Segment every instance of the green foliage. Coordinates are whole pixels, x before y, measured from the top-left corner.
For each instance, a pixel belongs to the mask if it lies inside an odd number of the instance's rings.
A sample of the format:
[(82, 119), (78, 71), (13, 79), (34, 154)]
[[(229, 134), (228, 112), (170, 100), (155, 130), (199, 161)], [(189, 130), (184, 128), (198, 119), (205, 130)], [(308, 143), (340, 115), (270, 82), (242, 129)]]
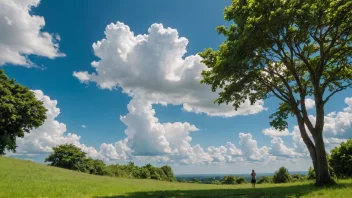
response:
[(27, 88), (17, 83), (16, 83), (14, 79), (10, 79), (5, 75), (3, 70), (0, 70), (0, 155), (4, 155), (6, 149), (10, 151), (16, 151), (16, 137), (24, 137), (25, 132), (29, 133), (31, 130), (40, 126), (43, 124), (46, 118), (46, 110), (42, 102), (36, 99), (34, 93)]
[(309, 167), (308, 172), (307, 179), (310, 180), (316, 179), (316, 175), (314, 169), (311, 167)]
[[(235, 0), (225, 10), (225, 19), (234, 22), (229, 27), (221, 26), (217, 28), (218, 33), (223, 35), (228, 39), (219, 46), (218, 52), (208, 48), (200, 54), (205, 64), (209, 69), (202, 72), (204, 78), (201, 82), (211, 85), (213, 91), (221, 89), (217, 103), (232, 103), (236, 110), (245, 99), (249, 99), (252, 104), (259, 100), (274, 96), (283, 101), (275, 114), (271, 123), (275, 128), (283, 129), (287, 127), (286, 118), (295, 111), (294, 107), (300, 105), (301, 97), (313, 94), (322, 93), (326, 90), (333, 94), (352, 86), (352, 69), (350, 65), (352, 54), (352, 27), (352, 2), (347, 0), (324, 0), (290, 1), (268, 0), (259, 1), (255, 0)], [(331, 98), (328, 96), (324, 102)]]
[(244, 184), (249, 182), (243, 177), (239, 177), (237, 178), (236, 179), (236, 183), (239, 184)]
[(290, 181), (291, 179), (291, 177), (288, 171), (289, 170), (284, 167), (280, 167), (279, 170), (276, 171), (273, 177), (273, 182), (276, 183), (286, 183)]
[(302, 175), (298, 174), (292, 174), (291, 177), (291, 182), (301, 182), (307, 179), (306, 178), (306, 177)]
[(172, 168), (170, 166), (164, 165), (166, 166), (162, 166), (161, 168), (163, 171), (165, 175), (165, 180), (172, 181), (176, 181)]
[(80, 148), (77, 147), (72, 144), (64, 144), (56, 147), (53, 147), (54, 152), (45, 159), (45, 162), (50, 162), (50, 165), (62, 168), (73, 170), (77, 170), (82, 172), (86, 172), (87, 166), (87, 164), (86, 153), (82, 152)]
[(69, 169), (96, 175), (104, 175), (122, 178), (151, 179), (167, 181), (176, 181), (174, 174), (170, 166), (164, 166), (160, 168), (155, 167), (150, 164), (140, 167), (136, 166), (133, 162), (130, 162), (126, 165), (122, 165), (114, 164), (108, 166), (101, 160), (89, 158), (86, 157), (86, 153), (82, 152), (80, 148), (77, 147), (72, 144), (65, 144), (52, 148), (54, 149), (54, 153), (48, 156), (45, 160), (45, 162), (50, 162), (50, 166), (54, 166)]
[(337, 177), (352, 177), (352, 139), (350, 139), (346, 142), (343, 142), (338, 146), (331, 150), (331, 155), (329, 159), (329, 162)]
[(216, 185), (221, 185), (222, 183), (218, 180), (214, 180), (210, 183)]
[(150, 171), (146, 168), (142, 167), (140, 170), (140, 178), (145, 179), (150, 179), (151, 177)]
[(222, 184), (236, 184), (236, 178), (237, 177), (233, 176), (229, 175), (231, 176), (225, 176), (222, 182)]
[(86, 168), (85, 168), (88, 173), (98, 175), (111, 175), (108, 170), (106, 164), (101, 160), (89, 158), (85, 160), (86, 166)]
[(269, 183), (273, 183), (273, 177), (271, 176), (264, 176), (260, 178), (257, 182), (258, 184)]

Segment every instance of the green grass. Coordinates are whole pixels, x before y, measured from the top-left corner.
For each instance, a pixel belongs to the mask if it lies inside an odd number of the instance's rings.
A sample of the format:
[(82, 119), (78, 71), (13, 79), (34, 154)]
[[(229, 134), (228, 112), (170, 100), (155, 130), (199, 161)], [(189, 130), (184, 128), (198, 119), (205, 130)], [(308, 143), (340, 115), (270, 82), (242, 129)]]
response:
[(42, 198), (47, 197), (68, 197), (72, 198), (89, 197), (99, 198), (130, 197), (230, 197), (294, 197), (352, 197), (352, 180), (340, 180), (336, 186), (329, 188), (317, 188), (311, 183), (307, 182), (275, 185), (276, 184), (258, 184), (256, 189), (251, 189), (250, 184), (236, 185), (218, 185), (196, 184), (164, 182), (152, 180), (130, 179), (124, 179), (91, 175), (47, 166), (28, 161), (21, 160), (5, 157), (0, 157), (0, 197), (4, 197), (8, 198), (13, 197), (38, 197)]

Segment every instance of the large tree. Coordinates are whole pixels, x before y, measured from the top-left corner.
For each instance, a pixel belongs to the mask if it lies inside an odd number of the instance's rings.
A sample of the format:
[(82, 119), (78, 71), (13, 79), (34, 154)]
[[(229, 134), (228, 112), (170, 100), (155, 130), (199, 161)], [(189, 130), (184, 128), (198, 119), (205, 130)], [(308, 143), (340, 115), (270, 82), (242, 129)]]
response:
[[(229, 27), (221, 26), (217, 28), (218, 32), (227, 38), (221, 45), (218, 50), (207, 49), (200, 54), (209, 69), (202, 72), (203, 78), (202, 83), (211, 84), (213, 91), (220, 90), (216, 103), (232, 103), (236, 110), (247, 98), (253, 104), (259, 100), (275, 97), (281, 101), (277, 110), (271, 117), (271, 125), (277, 129), (283, 130), (289, 126), (286, 120), (290, 115), (296, 117), (302, 138), (307, 147), (312, 159), (314, 169), (317, 174), (316, 185), (323, 185), (331, 182), (323, 137), (324, 119), (324, 107), (333, 95), (352, 86), (352, 76), (351, 59), (352, 49), (351, 45), (352, 37), (352, 0), (233, 0), (231, 5), (227, 7), (224, 12), (226, 20), (233, 22)], [(309, 119), (305, 102), (306, 97), (313, 97), (315, 102), (315, 120)]]
[(46, 118), (46, 110), (41, 101), (37, 100), (33, 92), (27, 88), (15, 82), (15, 80), (9, 78), (5, 75), (3, 70), (0, 70), (0, 155), (4, 155), (6, 149), (10, 151), (16, 151), (16, 137), (23, 137), (25, 132), (29, 133), (31, 129), (37, 128), (42, 125)]

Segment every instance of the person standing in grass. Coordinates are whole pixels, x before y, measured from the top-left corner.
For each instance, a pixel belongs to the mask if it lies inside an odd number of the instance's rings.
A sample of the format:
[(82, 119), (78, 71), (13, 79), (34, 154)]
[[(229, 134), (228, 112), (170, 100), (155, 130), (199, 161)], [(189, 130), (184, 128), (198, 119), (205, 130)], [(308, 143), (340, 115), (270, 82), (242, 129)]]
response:
[(251, 177), (251, 183), (253, 188), (255, 188), (256, 180), (256, 174), (254, 170), (252, 170)]

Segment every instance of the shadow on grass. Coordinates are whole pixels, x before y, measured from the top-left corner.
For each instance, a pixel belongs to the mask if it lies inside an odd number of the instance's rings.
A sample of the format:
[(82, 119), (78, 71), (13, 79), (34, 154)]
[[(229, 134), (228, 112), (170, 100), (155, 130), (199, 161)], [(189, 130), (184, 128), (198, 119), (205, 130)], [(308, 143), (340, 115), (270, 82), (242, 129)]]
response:
[[(288, 197), (299, 197), (321, 189), (316, 187), (312, 184), (304, 184), (306, 185), (284, 186), (276, 186), (265, 188), (254, 188), (256, 189), (249, 188), (227, 189), (212, 189), (202, 190), (204, 189), (196, 190), (178, 190), (160, 191), (138, 192), (132, 192), (125, 195), (107, 196), (97, 196), (93, 198), (127, 198), (134, 197), (157, 198), (169, 198), (173, 197), (178, 198), (185, 197), (183, 198), (194, 197), (198, 198), (203, 197), (213, 198), (217, 197), (222, 198), (229, 198), (233, 197), (238, 198), (255, 198)], [(348, 188), (352, 187), (352, 183), (348, 184), (337, 184), (332, 187), (329, 187), (329, 189), (339, 189)], [(323, 196), (323, 194), (320, 195)]]

